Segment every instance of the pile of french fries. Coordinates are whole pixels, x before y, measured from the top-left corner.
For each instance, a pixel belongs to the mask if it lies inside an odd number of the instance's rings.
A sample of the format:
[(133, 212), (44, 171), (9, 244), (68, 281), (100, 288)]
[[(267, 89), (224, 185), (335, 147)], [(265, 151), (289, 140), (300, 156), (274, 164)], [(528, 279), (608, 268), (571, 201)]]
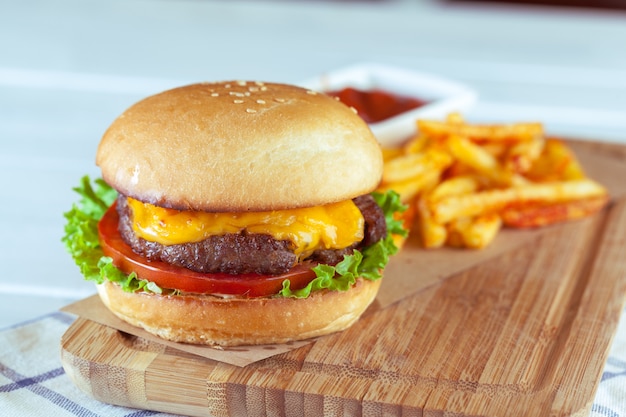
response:
[(524, 123), (489, 125), (467, 124), (459, 113), (448, 115), (445, 121), (417, 120), (418, 134), (400, 147), (384, 150), (385, 164), (380, 190), (394, 189), (409, 208), (404, 214), (405, 224), (409, 230), (418, 232), (424, 247), (431, 248), (446, 246), (483, 249), (492, 242), (502, 227), (526, 228), (542, 226), (583, 217), (598, 212), (609, 200), (606, 188), (587, 177), (572, 150), (561, 140), (546, 137), (542, 123)]

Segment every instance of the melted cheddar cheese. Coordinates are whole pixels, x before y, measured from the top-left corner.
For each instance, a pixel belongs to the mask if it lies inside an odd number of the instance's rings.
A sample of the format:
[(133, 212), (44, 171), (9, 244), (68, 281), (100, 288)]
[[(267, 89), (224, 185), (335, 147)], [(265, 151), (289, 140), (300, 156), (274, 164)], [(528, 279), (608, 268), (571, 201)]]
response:
[(238, 233), (244, 230), (250, 233), (267, 234), (278, 240), (290, 240), (294, 245), (296, 255), (306, 256), (317, 249), (339, 249), (347, 247), (363, 239), (364, 233), (364, 219), (358, 207), (350, 200), (316, 207), (264, 212), (218, 213), (173, 210), (152, 205), (128, 197), (128, 203), (132, 212), (133, 228), (136, 234), (146, 240), (168, 245), (201, 241), (213, 235), (221, 235), (229, 233)]

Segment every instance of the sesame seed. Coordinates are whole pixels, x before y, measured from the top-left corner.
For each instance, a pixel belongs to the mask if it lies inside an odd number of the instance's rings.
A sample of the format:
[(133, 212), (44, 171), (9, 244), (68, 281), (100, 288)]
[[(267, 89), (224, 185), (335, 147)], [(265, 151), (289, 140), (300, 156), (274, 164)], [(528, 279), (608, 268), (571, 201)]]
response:
[(248, 97), (252, 94), (251, 93), (247, 91), (243, 93), (246, 97)]
[(265, 86), (261, 86), (260, 89), (262, 91), (267, 91), (267, 87)]
[(233, 99), (233, 103), (238, 104), (240, 104), (244, 102), (244, 101), (239, 99), (235, 99), (234, 101)]
[(264, 104), (266, 103), (265, 100), (259, 99), (255, 101), (257, 102), (256, 103), (260, 104)]
[(254, 113), (258, 112), (254, 109), (251, 109), (250, 108), (246, 109), (246, 112), (249, 113)]
[(247, 82), (246, 84), (246, 81), (240, 80), (236, 82), (238, 83), (237, 84), (240, 86), (246, 86)]
[(259, 90), (259, 88), (257, 87), (251, 86), (247, 89), (251, 92), (258, 92)]
[(350, 109), (354, 112), (352, 113), (358, 114), (358, 113), (357, 109), (351, 106), (350, 105)]
[(231, 88), (231, 84), (225, 84), (224, 87), (227, 88)]
[(210, 96), (214, 97), (218, 97), (219, 95), (219, 93), (214, 93), (216, 92), (210, 94), (212, 95)]
[(317, 95), (317, 92), (312, 90), (307, 90), (307, 94), (313, 95)]
[(264, 83), (259, 81), (257, 81), (254, 83), (258, 86), (264, 86)]
[(228, 95), (239, 97), (244, 97), (244, 93), (232, 91), (228, 93), (230, 94)]
[(281, 98), (274, 98), (274, 102), (275, 101), (279, 103), (284, 103), (285, 101), (285, 99)]

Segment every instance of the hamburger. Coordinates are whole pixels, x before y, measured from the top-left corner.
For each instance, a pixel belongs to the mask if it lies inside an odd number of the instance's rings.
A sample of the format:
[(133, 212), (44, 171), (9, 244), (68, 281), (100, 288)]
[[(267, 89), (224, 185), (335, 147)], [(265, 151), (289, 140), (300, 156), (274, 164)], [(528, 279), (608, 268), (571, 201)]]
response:
[(319, 336), (346, 329), (356, 321), (376, 297), (388, 258), (396, 251), (392, 235), (403, 232), (393, 213), (400, 209), (396, 193), (374, 193), (382, 175), (383, 161), (380, 147), (365, 122), (350, 108), (327, 95), (294, 86), (272, 83), (233, 81), (187, 85), (150, 96), (131, 106), (113, 122), (102, 137), (95, 158), (103, 177), (94, 181), (85, 176), (77, 190), (83, 197), (65, 216), (67, 220), (63, 241), (86, 279), (95, 281), (101, 301), (120, 319), (160, 337), (177, 342), (226, 346), (279, 343)]

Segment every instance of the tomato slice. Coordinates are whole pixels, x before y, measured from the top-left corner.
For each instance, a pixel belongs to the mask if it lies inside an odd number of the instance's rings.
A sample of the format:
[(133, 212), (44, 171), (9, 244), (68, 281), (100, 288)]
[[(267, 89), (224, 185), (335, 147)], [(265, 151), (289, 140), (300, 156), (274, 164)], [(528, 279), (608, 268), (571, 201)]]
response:
[(282, 289), (282, 284), (285, 279), (289, 279), (291, 289), (299, 289), (304, 287), (317, 276), (311, 268), (316, 265), (312, 263), (303, 263), (296, 266), (286, 273), (281, 275), (266, 275), (253, 273), (234, 275), (223, 273), (203, 273), (197, 272), (160, 261), (151, 261), (133, 252), (130, 246), (124, 242), (118, 230), (119, 217), (114, 204), (107, 211), (98, 224), (98, 229), (101, 246), (105, 255), (112, 258), (115, 266), (127, 274), (135, 272), (139, 278), (154, 282), (161, 288), (174, 289), (186, 292), (214, 294), (222, 294), (255, 297), (268, 296), (276, 294)]

